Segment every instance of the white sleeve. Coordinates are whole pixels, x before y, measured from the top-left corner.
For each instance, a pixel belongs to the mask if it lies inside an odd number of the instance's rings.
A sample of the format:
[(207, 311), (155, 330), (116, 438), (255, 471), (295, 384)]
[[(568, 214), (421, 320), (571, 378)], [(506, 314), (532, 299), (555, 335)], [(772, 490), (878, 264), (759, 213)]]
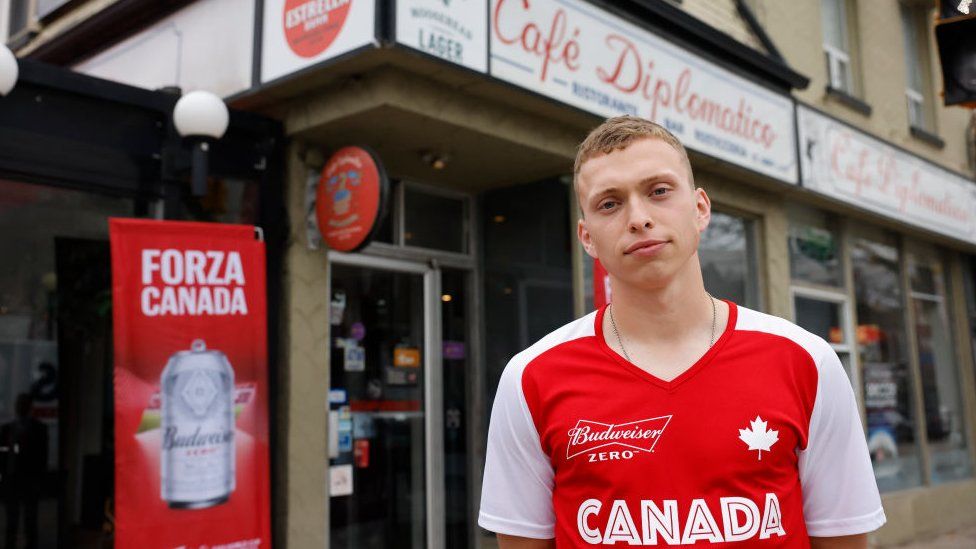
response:
[(505, 369), (501, 377), (493, 406), (488, 435), (487, 450), (480, 511), (478, 523), (481, 527), (494, 532), (523, 537), (541, 539), (553, 538), (555, 521), (552, 499), (554, 473), (549, 458), (544, 453), (522, 389), (521, 379), (524, 366), (517, 355)]
[(806, 448), (799, 453), (799, 470), (803, 496), (803, 509), (808, 535), (815, 537), (843, 536), (870, 532), (882, 526), (886, 521), (868, 451), (864, 433), (851, 384), (836, 354), (828, 348), (818, 364), (818, 387), (810, 422)]

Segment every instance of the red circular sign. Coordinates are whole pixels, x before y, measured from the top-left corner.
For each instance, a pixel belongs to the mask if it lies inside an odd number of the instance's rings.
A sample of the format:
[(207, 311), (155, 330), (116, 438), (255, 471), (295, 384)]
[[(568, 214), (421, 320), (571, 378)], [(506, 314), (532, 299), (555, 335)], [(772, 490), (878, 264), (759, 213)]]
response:
[(353, 0), (286, 0), (283, 13), (283, 25), (286, 39), (289, 46), (297, 55), (308, 58), (314, 57), (323, 52), (334, 42), (346, 20)]
[(376, 157), (369, 151), (361, 147), (349, 146), (334, 153), (323, 169), (316, 195), (316, 214), (319, 228), (324, 240), (331, 249), (345, 252), (358, 250), (368, 244), (377, 229), (381, 214), (385, 209), (388, 181), (384, 170)]

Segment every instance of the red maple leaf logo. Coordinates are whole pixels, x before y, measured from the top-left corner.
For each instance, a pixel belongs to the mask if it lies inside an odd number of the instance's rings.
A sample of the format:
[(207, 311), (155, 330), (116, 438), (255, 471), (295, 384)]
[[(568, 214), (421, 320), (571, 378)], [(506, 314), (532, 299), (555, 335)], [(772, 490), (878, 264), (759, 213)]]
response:
[(757, 450), (759, 453), (759, 459), (761, 462), (761, 455), (762, 451), (770, 451), (771, 446), (778, 441), (778, 430), (767, 430), (767, 422), (763, 420), (757, 415), (756, 419), (750, 422), (751, 429), (739, 429), (739, 438), (748, 445), (748, 450)]

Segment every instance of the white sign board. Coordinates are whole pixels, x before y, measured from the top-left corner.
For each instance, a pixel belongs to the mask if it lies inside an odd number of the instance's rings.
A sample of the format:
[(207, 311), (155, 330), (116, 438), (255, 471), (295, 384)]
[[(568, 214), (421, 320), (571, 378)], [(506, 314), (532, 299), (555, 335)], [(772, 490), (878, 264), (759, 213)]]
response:
[(261, 82), (268, 82), (364, 46), (377, 43), (375, 35), (375, 0), (264, 0), (261, 66)]
[(396, 0), (396, 36), (397, 42), (429, 54), (480, 72), (487, 72), (487, 0)]
[(212, 0), (205, 2), (195, 2), (73, 67), (78, 72), (147, 89), (176, 86), (184, 91), (205, 90), (226, 97), (250, 88), (252, 83), (252, 59), (254, 32), (254, 0)]
[(579, 0), (492, 0), (490, 16), (491, 75), (535, 92), (601, 116), (638, 115), (666, 126), (689, 148), (793, 184), (798, 181), (792, 99), (758, 85), (677, 46), (625, 20)]
[(900, 221), (967, 242), (976, 243), (976, 183), (898, 149), (808, 108), (799, 105), (797, 114), (801, 155), (802, 185), (817, 192)]

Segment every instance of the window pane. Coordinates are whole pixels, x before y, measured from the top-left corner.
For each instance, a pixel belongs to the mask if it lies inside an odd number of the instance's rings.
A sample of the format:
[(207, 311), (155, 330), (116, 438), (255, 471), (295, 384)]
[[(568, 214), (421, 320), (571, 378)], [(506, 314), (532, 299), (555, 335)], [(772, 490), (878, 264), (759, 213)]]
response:
[(800, 224), (795, 224), (790, 226), (789, 235), (790, 262), (792, 278), (795, 280), (837, 287), (842, 287), (842, 272), (838, 252), (838, 243), (835, 233), (829, 230)]
[(28, 0), (12, 0), (9, 7), (8, 31), (8, 35), (12, 36), (26, 27), (29, 21), (29, 8), (30, 4)]
[(846, 22), (846, 4), (845, 0), (822, 0), (822, 22), (824, 43), (844, 52), (848, 52)]
[(70, 0), (37, 0), (37, 14), (38, 18), (42, 18), (68, 2)]
[(407, 549), (419, 549), (426, 546), (426, 519), (424, 502), (426, 497), (425, 458), (425, 338), (424, 284), (422, 275), (332, 264), (330, 389), (345, 391), (345, 402), (331, 403), (328, 413), (330, 427), (329, 458), (330, 473), (345, 471), (351, 478), (351, 490), (343, 493), (331, 493), (329, 505), (330, 547), (339, 549), (401, 547)]
[(909, 266), (912, 284), (916, 334), (929, 448), (932, 480), (936, 483), (964, 478), (972, 475), (972, 467), (967, 447), (964, 413), (960, 391), (960, 380), (951, 335), (951, 324), (947, 315), (945, 274), (939, 261), (921, 259), (909, 254)]
[(706, 289), (715, 297), (727, 299), (739, 304), (754, 308), (758, 307), (758, 280), (754, 260), (754, 244), (752, 240), (751, 222), (736, 216), (713, 211), (709, 227), (703, 235), (699, 247), (699, 255)]
[(918, 14), (915, 10), (901, 5), (901, 13), (905, 59), (907, 72), (907, 87), (918, 92), (922, 92), (923, 86), (920, 58), (922, 52), (921, 31), (919, 27), (919, 19)]
[(407, 186), (404, 190), (404, 209), (405, 225), (403, 239), (404, 245), (462, 253), (466, 252), (467, 221), (466, 216), (466, 203), (464, 199), (429, 193)]
[[(132, 217), (136, 206), (132, 199), (103, 196), (72, 190), (0, 180), (0, 256), (6, 259), (0, 262), (0, 426), (28, 425), (37, 436), (25, 437), (17, 458), (0, 451), (0, 472), (7, 482), (17, 479), (38, 489), (37, 515), (41, 525), (36, 547), (58, 547), (58, 539), (79, 539), (82, 532), (94, 547), (109, 541), (87, 526), (102, 524), (102, 509), (112, 495), (98, 480), (90, 486), (88, 480), (105, 479), (99, 471), (112, 471), (112, 322), (110, 260), (107, 217), (117, 216)], [(0, 532), (12, 535), (18, 532), (8, 524)], [(2, 494), (15, 484), (0, 486)], [(28, 521), (18, 529), (24, 536)]]
[(804, 297), (796, 296), (794, 304), (796, 321), (798, 325), (833, 344), (845, 344), (841, 310), (841, 304), (837, 303)]
[(913, 388), (905, 337), (904, 302), (900, 284), (899, 253), (894, 245), (863, 239), (856, 239), (851, 250), (858, 322), (857, 335), (864, 382), (864, 400), (867, 417), (868, 444), (879, 488), (884, 491), (921, 485), (921, 471), (916, 438), (915, 411), (913, 404)]

